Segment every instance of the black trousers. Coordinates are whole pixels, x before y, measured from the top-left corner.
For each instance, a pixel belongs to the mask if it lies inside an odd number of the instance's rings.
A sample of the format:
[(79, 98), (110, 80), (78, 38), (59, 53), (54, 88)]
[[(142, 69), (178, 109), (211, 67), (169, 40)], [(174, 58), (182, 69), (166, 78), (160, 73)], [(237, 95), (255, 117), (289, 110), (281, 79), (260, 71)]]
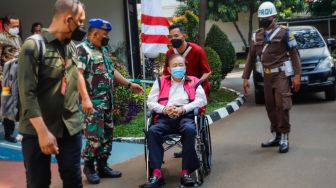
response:
[(162, 145), (164, 140), (163, 141), (163, 137), (168, 134), (174, 134), (178, 133), (182, 135), (181, 141), (183, 146), (182, 151), (182, 169), (188, 169), (190, 173), (197, 169), (199, 166), (199, 160), (198, 160), (195, 148), (195, 143), (196, 131), (195, 126), (194, 117), (193, 113), (183, 115), (182, 117), (176, 119), (172, 119), (166, 116), (161, 115), (156, 123), (149, 128), (148, 135), (148, 140), (149, 156), (150, 164), (152, 169), (160, 169), (163, 161), (164, 153), (164, 149)]
[(15, 127), (15, 122), (6, 118), (4, 118), (2, 123), (4, 127), (5, 136), (7, 137), (12, 135), (14, 131)]
[[(59, 149), (59, 153), (56, 157), (58, 164), (59, 173), (63, 182), (63, 188), (83, 188), (82, 181), (80, 163), (81, 152), (82, 142), (82, 133), (80, 132), (72, 136), (70, 136), (66, 128), (65, 129), (64, 134), (62, 138), (58, 138), (57, 141)], [(39, 146), (38, 137), (33, 135), (29, 135), (23, 134), (22, 146), (22, 150), (24, 159), (24, 163), (26, 170), (26, 179), (28, 188), (46, 188), (50, 186), (51, 182), (51, 171), (50, 167), (51, 159), (51, 155), (47, 155), (43, 154)]]

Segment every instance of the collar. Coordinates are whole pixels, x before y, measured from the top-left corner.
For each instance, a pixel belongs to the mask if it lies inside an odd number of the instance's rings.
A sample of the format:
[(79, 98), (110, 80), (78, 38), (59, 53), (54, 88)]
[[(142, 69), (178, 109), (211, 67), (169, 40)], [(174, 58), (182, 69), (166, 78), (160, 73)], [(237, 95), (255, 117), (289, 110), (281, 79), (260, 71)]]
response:
[(42, 31), (42, 36), (45, 38), (46, 42), (50, 43), (51, 42), (56, 41), (54, 40), (58, 40), (54, 35), (49, 32), (48, 32), (46, 28), (43, 28)]

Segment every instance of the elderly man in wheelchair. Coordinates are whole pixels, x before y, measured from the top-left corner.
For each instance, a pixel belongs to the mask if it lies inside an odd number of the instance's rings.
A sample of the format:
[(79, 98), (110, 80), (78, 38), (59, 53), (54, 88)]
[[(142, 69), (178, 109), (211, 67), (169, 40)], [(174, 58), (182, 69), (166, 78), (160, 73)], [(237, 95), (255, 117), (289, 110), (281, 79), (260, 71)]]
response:
[(182, 151), (182, 165), (180, 182), (182, 186), (193, 186), (197, 183), (190, 174), (194, 171), (199, 168), (200, 164), (198, 156), (195, 147), (196, 132), (194, 114), (194, 109), (204, 107), (207, 103), (206, 95), (201, 85), (201, 81), (195, 77), (190, 76), (186, 76), (186, 62), (184, 56), (173, 54), (168, 60), (169, 66), (168, 70), (171, 74), (171, 76), (163, 76), (156, 80), (149, 94), (147, 103), (149, 110), (150, 110), (156, 113), (154, 123), (153, 125), (149, 126), (147, 133), (147, 141), (149, 153), (149, 165), (151, 170), (152, 177), (143, 185), (140, 187), (151, 188), (160, 187), (166, 184), (161, 170), (161, 166), (163, 162), (164, 152), (163, 144), (165, 136), (171, 134), (177, 134), (181, 135)]

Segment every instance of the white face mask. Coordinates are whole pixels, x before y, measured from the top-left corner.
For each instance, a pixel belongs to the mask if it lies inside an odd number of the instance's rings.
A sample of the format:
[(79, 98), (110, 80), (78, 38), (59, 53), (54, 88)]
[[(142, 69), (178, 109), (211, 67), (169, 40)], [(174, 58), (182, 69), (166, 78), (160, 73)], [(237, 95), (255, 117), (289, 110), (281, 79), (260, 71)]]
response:
[(12, 35), (18, 35), (19, 33), (19, 28), (17, 27), (12, 27), (14, 28), (10, 28), (8, 32)]

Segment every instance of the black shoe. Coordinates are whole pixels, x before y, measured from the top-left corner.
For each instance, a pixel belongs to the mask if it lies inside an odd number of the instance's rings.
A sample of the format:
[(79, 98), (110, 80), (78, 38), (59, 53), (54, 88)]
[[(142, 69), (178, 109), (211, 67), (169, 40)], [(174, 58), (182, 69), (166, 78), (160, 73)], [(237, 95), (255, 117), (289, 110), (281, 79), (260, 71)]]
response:
[(174, 152), (174, 158), (181, 158), (182, 156), (182, 151), (178, 152)]
[(122, 176), (122, 173), (118, 171), (115, 171), (108, 167), (107, 164), (107, 159), (98, 159), (97, 162), (97, 169), (99, 177), (104, 178), (118, 178)]
[(275, 147), (279, 146), (279, 143), (281, 138), (281, 134), (279, 133), (271, 133), (273, 134), (273, 138), (270, 140), (262, 143), (261, 146), (262, 147)]
[(279, 147), (279, 153), (287, 153), (289, 151), (289, 147), (288, 143), (286, 144), (281, 144)]
[(95, 170), (93, 161), (85, 161), (84, 163), (84, 167), (83, 171), (87, 179), (90, 184), (99, 184), (100, 182), (100, 178), (96, 172)]
[(139, 186), (142, 188), (158, 188), (164, 185), (165, 185), (165, 181), (163, 177), (159, 178), (155, 176), (154, 176), (150, 178), (149, 182), (146, 183), (142, 185)]
[(287, 153), (289, 149), (288, 133), (283, 133), (282, 132), (281, 137), (279, 148), (279, 153)]
[(188, 187), (192, 187), (197, 185), (197, 183), (189, 174), (185, 174), (182, 178), (181, 176), (180, 184), (181, 182), (181, 185)]
[(12, 143), (17, 143), (17, 141), (15, 137), (8, 135), (10, 136), (5, 136), (5, 140)]

